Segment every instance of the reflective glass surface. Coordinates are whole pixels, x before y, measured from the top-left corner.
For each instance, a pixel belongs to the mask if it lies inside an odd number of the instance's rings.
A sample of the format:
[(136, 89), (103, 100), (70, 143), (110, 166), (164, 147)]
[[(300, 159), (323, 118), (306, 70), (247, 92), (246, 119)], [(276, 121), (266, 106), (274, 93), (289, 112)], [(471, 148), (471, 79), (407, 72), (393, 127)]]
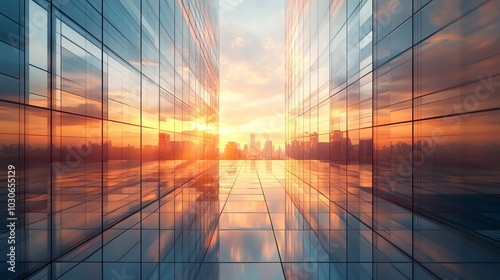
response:
[[(318, 241), (326, 249), (331, 262), (325, 271), (334, 268), (337, 274), (329, 274), (334, 279), (495, 279), (500, 271), (499, 213), (498, 138), (500, 40), (494, 33), (500, 23), (498, 15), (500, 2), (491, 0), (472, 1), (408, 0), (302, 1), (295, 0), (286, 2), (286, 165), (286, 190), (294, 204), (285, 210), (300, 213), (304, 219), (284, 224), (294, 228), (311, 227)], [(323, 78), (314, 70), (326, 51), (329, 97), (325, 100), (319, 99), (316, 84)], [(326, 25), (329, 30), (328, 41), (321, 37)], [(324, 269), (319, 264), (314, 271)]]
[[(128, 276), (137, 279), (174, 279), (195, 277), (207, 253), (220, 211), (218, 180), (218, 96), (219, 92), (218, 31), (218, 4), (214, 1), (161, 1), (155, 0), (109, 1), (25, 0), (2, 4), (0, 8), (0, 108), (1, 139), (0, 162), (4, 167), (11, 165), (16, 169), (15, 210), (9, 221), (4, 210), (0, 216), (0, 254), (6, 256), (15, 244), (15, 273), (7, 270), (10, 265), (2, 259), (0, 267), (0, 279), (121, 279)], [(2, 242), (12, 233), (6, 225), (15, 220), (15, 243)], [(8, 188), (1, 188), (0, 200), (8, 202)]]

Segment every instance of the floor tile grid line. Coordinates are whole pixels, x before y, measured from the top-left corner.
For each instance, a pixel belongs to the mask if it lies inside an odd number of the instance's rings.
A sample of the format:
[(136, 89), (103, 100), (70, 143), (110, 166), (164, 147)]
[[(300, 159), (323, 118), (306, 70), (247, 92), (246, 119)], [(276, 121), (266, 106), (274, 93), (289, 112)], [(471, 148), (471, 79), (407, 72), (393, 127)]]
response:
[[(278, 257), (279, 257), (282, 270), (283, 274), (283, 276), (286, 280), (285, 268), (284, 270), (283, 262), (278, 244), (277, 238), (273, 223), (270, 213), (270, 211), (266, 198), (262, 184), (259, 174), (258, 169), (255, 170), (257, 171), (255, 171), (259, 180), (259, 181), (263, 195), (265, 204), (266, 204), (267, 212), (270, 221), (271, 227), (275, 241), (275, 244), (278, 251)], [(275, 178), (274, 174), (273, 175)]]
[[(287, 197), (289, 198), (291, 203), (296, 207), (294, 202), (286, 188), (283, 184), (276, 176), (274, 172), (271, 172), (276, 179), (285, 190), (285, 199), (286, 201)], [(308, 230), (312, 231), (315, 236), (319, 239), (319, 236), (317, 236), (316, 232), (312, 229), (311, 225), (305, 220), (303, 221), (305, 222), (302, 226), (302, 230), (304, 231)], [(313, 263), (331, 263), (331, 261), (321, 261), (317, 261)], [(325, 248), (321, 242), (319, 242), (319, 246), (320, 246), (327, 252), (328, 252), (327, 248)], [(284, 166), (280, 166), (286, 173), (287, 169)], [(303, 213), (299, 210), (300, 216)], [(285, 263), (291, 263), (293, 262), (289, 262), (285, 261)], [(305, 229), (307, 225), (308, 229)], [(305, 263), (309, 263), (307, 262), (302, 262)], [(281, 264), (284, 265), (284, 263)], [(286, 181), (286, 176), (285, 179)]]
[[(218, 215), (217, 227), (218, 227), (220, 219), (221, 216), (224, 208), (229, 198), (229, 196), (239, 175), (240, 172), (244, 164), (242, 164), (238, 169), (238, 171), (232, 184), (231, 183), (231, 188), (224, 202), (224, 206), (220, 209), (220, 213)], [(199, 268), (195, 275), (194, 279), (198, 279), (198, 275), (204, 262), (205, 262), (205, 259), (207, 252), (206, 250), (203, 257)], [(229, 165), (222, 175), (219, 176), (219, 180), (220, 182), (220, 178), (225, 175), (228, 174), (228, 170), (226, 170), (230, 167)], [(211, 244), (213, 237), (216, 233), (215, 232), (215, 230), (213, 234), (210, 238), (210, 243), (208, 244)], [(220, 162), (219, 164), (219, 169), (220, 167)], [(214, 229), (217, 230), (217, 229), (218, 228)]]

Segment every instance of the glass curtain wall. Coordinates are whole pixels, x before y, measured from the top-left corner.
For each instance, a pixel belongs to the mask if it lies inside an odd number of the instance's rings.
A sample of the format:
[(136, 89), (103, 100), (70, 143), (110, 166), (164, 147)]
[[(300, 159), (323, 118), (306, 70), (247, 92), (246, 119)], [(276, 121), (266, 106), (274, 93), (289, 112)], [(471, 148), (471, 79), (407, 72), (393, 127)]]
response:
[[(2, 260), (0, 279), (42, 278), (59, 279), (113, 279), (125, 275), (137, 279), (194, 278), (207, 251), (209, 242), (215, 229), (214, 222), (219, 212), (218, 191), (218, 95), (219, 91), (218, 48), (218, 1), (158, 0), (105, 1), (97, 0), (23, 0), (0, 4), (0, 115), (1, 167), (14, 166), (16, 183), (15, 274), (7, 270), (9, 264)], [(7, 227), (6, 211), (2, 211), (0, 236), (5, 241), (10, 233)], [(3, 241), (0, 245), (0, 255), (6, 256), (12, 248)], [(8, 189), (0, 188), (1, 201), (7, 201)]]
[[(286, 189), (293, 199), (287, 209), (298, 209), (304, 216), (302, 229), (317, 235), (330, 258), (312, 274), (347, 279), (493, 279), (500, 273), (500, 195), (500, 179), (498, 169), (500, 162), (499, 130), (500, 108), (500, 40), (496, 33), (500, 26), (498, 1), (394, 0), (318, 0), (298, 1), (286, 1), (286, 164), (287, 174)], [(298, 245), (290, 241), (291, 250)]]

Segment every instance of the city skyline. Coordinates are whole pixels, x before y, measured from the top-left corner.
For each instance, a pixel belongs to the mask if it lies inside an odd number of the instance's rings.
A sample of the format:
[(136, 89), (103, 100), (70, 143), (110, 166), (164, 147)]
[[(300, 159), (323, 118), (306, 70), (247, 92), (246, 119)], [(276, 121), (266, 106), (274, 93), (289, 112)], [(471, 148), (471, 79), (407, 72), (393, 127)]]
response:
[(255, 135), (254, 141), (262, 144), (263, 145), (267, 140), (271, 140), (277, 147), (282, 145), (277, 145), (274, 139), (272, 138), (267, 137), (265, 138), (260, 138), (259, 139), (258, 134), (252, 132), (247, 135), (246, 140), (242, 140), (241, 142), (236, 141), (232, 141), (230, 140), (225, 142), (225, 143), (221, 143), (221, 145), (226, 143), (228, 142), (235, 142), (243, 146), (246, 145), (250, 146), (252, 141), (251, 139), (251, 135)]
[(260, 141), (256, 141), (255, 134), (250, 132), (248, 143), (243, 144), (233, 141), (229, 141), (224, 144), (224, 148), (220, 150), (220, 160), (246, 160), (248, 159), (253, 160), (259, 159), (274, 160), (283, 160), (285, 155), (285, 147), (280, 146), (273, 143), (272, 139), (266, 139), (263, 143)]

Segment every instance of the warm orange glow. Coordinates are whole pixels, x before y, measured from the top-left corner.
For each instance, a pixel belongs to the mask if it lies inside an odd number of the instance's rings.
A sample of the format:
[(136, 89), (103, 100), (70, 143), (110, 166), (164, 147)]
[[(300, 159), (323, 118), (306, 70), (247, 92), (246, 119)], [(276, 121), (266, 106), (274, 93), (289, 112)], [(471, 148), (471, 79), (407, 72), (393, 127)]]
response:
[(221, 34), (220, 79), (221, 83), (220, 92), (220, 136), (219, 149), (223, 150), (227, 142), (234, 141), (242, 147), (249, 143), (249, 133), (255, 133), (262, 146), (267, 139), (271, 139), (274, 145), (284, 147), (284, 78), (283, 74), (284, 70), (283, 3), (273, 2), (265, 13), (245, 8), (249, 3), (236, 3), (228, 10), (221, 13)]

